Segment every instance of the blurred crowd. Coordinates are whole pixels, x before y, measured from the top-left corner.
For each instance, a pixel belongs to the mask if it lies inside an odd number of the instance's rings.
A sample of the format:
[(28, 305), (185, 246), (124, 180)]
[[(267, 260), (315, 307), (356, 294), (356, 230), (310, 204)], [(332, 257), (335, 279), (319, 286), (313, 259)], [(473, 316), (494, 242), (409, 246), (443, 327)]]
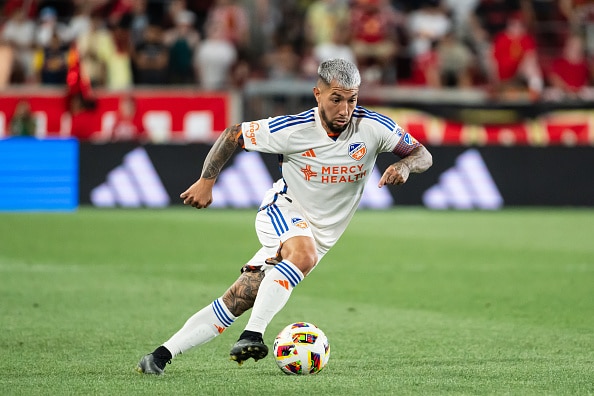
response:
[(525, 94), (536, 100), (589, 99), (586, 93), (594, 78), (594, 1), (588, 0), (51, 0), (5, 0), (0, 14), (0, 80), (10, 84), (69, 85), (84, 97), (86, 91), (97, 87), (113, 90), (123, 90), (140, 85), (192, 85), (207, 90), (239, 88), (249, 79), (314, 79), (319, 61), (335, 57), (350, 59), (359, 64), (365, 84), (481, 88), (501, 97)]

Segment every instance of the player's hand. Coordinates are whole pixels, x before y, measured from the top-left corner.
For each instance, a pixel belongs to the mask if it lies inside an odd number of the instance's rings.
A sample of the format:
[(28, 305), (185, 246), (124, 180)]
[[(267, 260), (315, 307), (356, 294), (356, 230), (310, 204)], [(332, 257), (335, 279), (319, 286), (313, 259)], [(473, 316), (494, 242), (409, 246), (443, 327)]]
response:
[(402, 184), (406, 182), (410, 174), (410, 167), (405, 163), (401, 161), (389, 166), (385, 171), (379, 182), (378, 187), (380, 188), (385, 185), (398, 185)]
[(205, 208), (209, 206), (212, 202), (212, 189), (214, 184), (214, 180), (204, 179), (201, 178), (193, 184), (184, 192), (179, 195), (185, 205), (190, 205), (198, 209)]

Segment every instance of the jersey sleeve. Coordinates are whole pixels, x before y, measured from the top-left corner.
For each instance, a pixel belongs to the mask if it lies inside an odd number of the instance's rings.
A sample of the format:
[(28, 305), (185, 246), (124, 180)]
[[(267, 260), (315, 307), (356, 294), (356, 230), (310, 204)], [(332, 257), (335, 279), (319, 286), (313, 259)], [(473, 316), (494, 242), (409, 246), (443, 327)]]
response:
[(395, 133), (399, 138), (397, 142), (392, 151), (393, 153), (401, 158), (408, 156), (413, 150), (421, 145), (414, 137), (397, 125)]
[(258, 121), (244, 122), (241, 125), (242, 133), (244, 144), (244, 149), (248, 151), (256, 151), (266, 153), (282, 153), (286, 147), (288, 138), (281, 133), (270, 133), (269, 119), (263, 119)]
[(383, 137), (380, 149), (381, 152), (391, 152), (400, 157), (403, 158), (407, 156), (417, 147), (421, 145), (412, 135), (402, 129), (398, 124), (394, 123), (394, 128), (389, 132), (385, 131), (386, 135)]

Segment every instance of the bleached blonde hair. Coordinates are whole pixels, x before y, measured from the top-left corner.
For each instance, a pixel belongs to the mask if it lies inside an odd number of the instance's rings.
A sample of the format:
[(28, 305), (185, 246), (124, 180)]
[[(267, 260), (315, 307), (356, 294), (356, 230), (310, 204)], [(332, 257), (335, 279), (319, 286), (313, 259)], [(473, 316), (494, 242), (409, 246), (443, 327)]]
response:
[(329, 85), (334, 80), (342, 87), (346, 89), (354, 89), (359, 87), (361, 83), (361, 77), (357, 66), (351, 62), (346, 60), (337, 58), (338, 59), (333, 59), (327, 60), (321, 63), (318, 68), (318, 78)]

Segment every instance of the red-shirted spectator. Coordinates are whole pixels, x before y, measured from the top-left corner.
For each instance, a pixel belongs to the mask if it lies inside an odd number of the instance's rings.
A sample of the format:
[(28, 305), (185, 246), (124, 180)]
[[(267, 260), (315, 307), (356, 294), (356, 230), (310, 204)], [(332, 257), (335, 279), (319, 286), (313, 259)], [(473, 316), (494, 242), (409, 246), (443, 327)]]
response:
[(110, 12), (109, 10), (108, 20), (112, 25), (119, 24), (122, 20), (125, 15), (132, 12), (134, 7), (134, 0), (116, 0), (111, 7)]
[(210, 10), (208, 14), (206, 24), (211, 24), (218, 25), (222, 31), (225, 39), (231, 42), (238, 48), (246, 48), (249, 44), (249, 31), (250, 27), (249, 20), (249, 16), (246, 8), (241, 3), (236, 0), (216, 0), (215, 4)]
[(113, 126), (110, 131), (109, 137), (111, 141), (145, 141), (147, 138), (142, 128), (142, 123), (137, 115), (135, 99), (129, 95), (125, 95), (120, 98), (118, 105), (118, 110), (114, 120)]
[(396, 26), (398, 22), (398, 15), (392, 7), (383, 0), (357, 0), (351, 10), (351, 24), (352, 38), (351, 45), (364, 79), (368, 76), (368, 70), (376, 70), (380, 75), (373, 77), (369, 76), (368, 80), (389, 78), (386, 74), (389, 66), (393, 64), (398, 48), (396, 33)]
[(9, 16), (13, 14), (16, 9), (24, 10), (26, 6), (25, 15), (30, 19), (34, 19), (38, 12), (39, 4), (39, 0), (6, 0), (2, 9), (2, 14), (5, 16)]
[(581, 37), (577, 35), (572, 35), (566, 40), (562, 54), (553, 60), (551, 64), (550, 70), (547, 74), (548, 81), (552, 87), (550, 99), (561, 99), (565, 97), (576, 98), (581, 97), (582, 91), (589, 85), (590, 79), (590, 71), (588, 62), (585, 54), (583, 41)]
[(527, 87), (533, 97), (538, 97), (542, 91), (543, 85), (542, 72), (539, 65), (535, 38), (528, 33), (522, 17), (522, 13), (515, 13), (508, 21), (505, 30), (495, 35), (493, 42), (493, 71), (492, 78), (496, 88), (500, 93), (504, 93), (509, 89), (517, 90), (518, 88), (522, 89)]

